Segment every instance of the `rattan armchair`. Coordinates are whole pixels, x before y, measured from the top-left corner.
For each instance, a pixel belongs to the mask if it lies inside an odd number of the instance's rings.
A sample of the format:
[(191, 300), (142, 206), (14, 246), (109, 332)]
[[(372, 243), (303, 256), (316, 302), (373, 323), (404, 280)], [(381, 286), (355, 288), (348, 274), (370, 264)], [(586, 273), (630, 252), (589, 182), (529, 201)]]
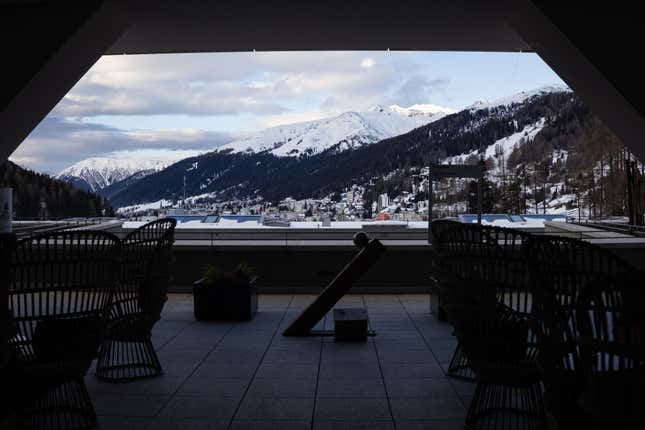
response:
[(459, 224), (447, 229), (441, 234), (441, 263), (448, 320), (454, 327), (456, 335), (463, 353), (476, 376), (477, 385), (466, 419), (466, 428), (525, 429), (541, 428), (545, 423), (545, 419), (539, 373), (536, 361), (536, 344), (528, 323), (532, 301), (528, 285), (528, 271), (521, 252), (521, 245), (529, 236), (516, 230), (488, 227), (472, 224)]
[(161, 375), (162, 369), (151, 339), (151, 330), (160, 317), (167, 298), (167, 292), (170, 276), (171, 254), (176, 220), (168, 217), (145, 224), (127, 235), (122, 241), (121, 252), (121, 267), (118, 286), (111, 308), (109, 329), (101, 348), (95, 374), (101, 379), (108, 381), (124, 381)]
[[(544, 387), (547, 410), (559, 428), (576, 428), (590, 427), (593, 422), (591, 414), (583, 408), (583, 400), (589, 390), (582, 364), (582, 356), (578, 341), (581, 334), (576, 309), (588, 306), (589, 288), (598, 285), (607, 287), (634, 271), (632, 267), (611, 253), (587, 242), (578, 239), (554, 236), (535, 236), (525, 243), (524, 252), (530, 268), (534, 301), (532, 320), (532, 328), (539, 346), (539, 361)], [(580, 302), (581, 297), (587, 297), (587, 303)]]
[(582, 407), (591, 418), (593, 428), (608, 429), (612, 428), (631, 429), (643, 429), (645, 425), (645, 413), (643, 406), (645, 399), (645, 311), (645, 292), (642, 288), (643, 273), (634, 271), (609, 277), (599, 277), (582, 291), (576, 309), (576, 319), (580, 335), (575, 339), (580, 352), (580, 363), (584, 376), (585, 390), (581, 400)]
[(17, 405), (20, 426), (30, 428), (65, 429), (92, 428), (96, 423), (96, 415), (83, 378), (92, 360), (96, 358), (103, 334), (113, 291), (120, 243), (117, 237), (109, 233), (94, 231), (71, 231), (38, 235), (18, 241), (12, 254), (12, 279), (9, 291), (9, 308), (16, 324), (17, 334), (10, 339), (14, 370), (20, 375), (11, 398), (21, 405)]
[[(449, 220), (433, 220), (430, 225), (432, 236), (432, 244), (437, 258), (435, 260), (435, 271), (437, 276), (435, 280), (437, 289), (432, 292), (439, 295), (439, 303), (444, 311), (449, 296), (451, 292), (447, 290), (446, 285), (442, 278), (448, 276), (442, 268), (441, 260), (445, 253), (445, 244), (442, 240), (442, 233), (452, 228), (459, 228), (460, 222)], [(461, 346), (458, 343), (453, 353), (447, 370), (447, 374), (454, 378), (472, 381), (476, 377), (467, 359), (462, 350)]]

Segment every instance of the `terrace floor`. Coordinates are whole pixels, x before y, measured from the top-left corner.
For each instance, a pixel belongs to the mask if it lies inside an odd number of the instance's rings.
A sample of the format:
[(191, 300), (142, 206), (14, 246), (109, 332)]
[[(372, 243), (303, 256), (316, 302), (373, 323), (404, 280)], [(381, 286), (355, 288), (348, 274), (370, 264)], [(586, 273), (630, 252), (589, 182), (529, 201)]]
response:
[[(153, 336), (165, 374), (157, 378), (129, 383), (104, 383), (89, 372), (86, 379), (98, 415), (100, 429), (287, 429), (371, 429), (460, 429), (475, 385), (445, 377), (445, 372), (455, 344), (450, 327), (429, 315), (428, 295), (347, 295), (338, 306), (367, 306), (371, 327), (377, 333), (365, 343), (337, 343), (331, 337), (287, 338), (281, 335), (283, 329), (315, 297), (310, 295), (261, 295), (258, 315), (249, 323), (204, 323), (193, 320), (192, 294), (173, 294), (166, 305), (162, 319), (155, 327)], [(332, 328), (333, 320), (328, 315), (323, 328)]]

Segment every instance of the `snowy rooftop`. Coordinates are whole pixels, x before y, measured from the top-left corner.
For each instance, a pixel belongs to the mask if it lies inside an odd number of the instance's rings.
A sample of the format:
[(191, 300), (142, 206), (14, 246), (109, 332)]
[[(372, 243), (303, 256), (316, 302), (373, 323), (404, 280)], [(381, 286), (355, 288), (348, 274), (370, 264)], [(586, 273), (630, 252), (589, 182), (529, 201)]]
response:
[[(427, 221), (332, 221), (328, 226), (324, 226), (322, 221), (286, 221), (281, 225), (271, 225), (263, 224), (262, 218), (258, 216), (235, 216), (221, 217), (215, 221), (211, 216), (200, 219), (182, 219), (177, 225), (177, 230), (231, 229), (304, 230), (327, 230), (355, 230), (378, 231), (397, 231), (409, 229), (428, 229)], [(566, 222), (566, 214), (530, 214), (516, 215), (494, 214), (483, 214), (482, 224), (511, 228), (539, 229), (544, 227), (545, 221), (553, 221)], [(477, 223), (477, 214), (463, 214), (458, 218), (461, 223)], [(125, 221), (121, 227), (125, 229), (134, 229), (143, 225), (148, 221)]]
[[(482, 224), (500, 227), (511, 228), (542, 229), (545, 225), (546, 221), (566, 222), (566, 213), (559, 213), (557, 214), (525, 214), (517, 215), (495, 214), (482, 214)], [(458, 216), (459, 222), (468, 223), (477, 223), (477, 214), (463, 214)]]
[[(413, 221), (409, 222), (401, 221), (332, 221), (329, 227), (324, 227), (322, 221), (290, 221), (288, 226), (282, 226), (266, 225), (262, 224), (259, 217), (246, 217), (246, 219), (235, 219), (232, 217), (222, 217), (216, 222), (203, 222), (200, 220), (193, 220), (177, 223), (177, 229), (237, 229), (250, 228), (255, 229), (259, 228), (264, 229), (343, 229), (358, 230), (362, 229), (366, 226), (373, 228), (381, 227), (385, 228), (389, 227), (398, 229), (402, 228), (421, 229), (427, 229), (427, 221)], [(134, 229), (143, 225), (148, 221), (125, 221), (122, 226), (125, 229)]]

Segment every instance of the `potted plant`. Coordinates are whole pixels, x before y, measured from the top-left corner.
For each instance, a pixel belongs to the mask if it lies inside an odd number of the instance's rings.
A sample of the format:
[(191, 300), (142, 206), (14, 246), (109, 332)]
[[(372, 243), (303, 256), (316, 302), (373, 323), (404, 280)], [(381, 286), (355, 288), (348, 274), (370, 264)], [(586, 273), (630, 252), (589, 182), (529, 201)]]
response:
[(193, 284), (194, 304), (194, 315), (196, 320), (203, 321), (244, 321), (252, 319), (257, 310), (257, 289), (255, 283), (256, 277), (254, 268), (246, 263), (241, 263), (232, 271), (223, 271), (215, 265), (209, 265), (206, 269), (202, 278)]

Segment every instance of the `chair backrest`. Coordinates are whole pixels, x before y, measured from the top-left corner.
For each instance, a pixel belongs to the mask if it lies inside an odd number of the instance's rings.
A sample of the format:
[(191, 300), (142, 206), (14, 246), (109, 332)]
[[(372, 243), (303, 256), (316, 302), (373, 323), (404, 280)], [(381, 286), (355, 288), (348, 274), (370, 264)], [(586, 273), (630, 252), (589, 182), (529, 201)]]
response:
[(578, 338), (581, 349), (581, 359), (587, 373), (604, 374), (640, 368), (645, 358), (645, 313), (645, 292), (642, 287), (643, 273), (635, 270), (630, 272), (620, 273), (610, 278), (605, 278), (600, 282), (593, 282), (580, 293), (576, 309), (576, 319), (579, 330)]
[(634, 270), (631, 266), (610, 252), (592, 244), (578, 239), (555, 236), (535, 236), (525, 243), (523, 252), (528, 263), (532, 281), (531, 285), (534, 299), (533, 329), (537, 336), (542, 354), (542, 360), (547, 368), (552, 365), (556, 370), (580, 371), (580, 353), (576, 341), (580, 334), (576, 312), (580, 304), (581, 294), (587, 296), (587, 289), (595, 285), (612, 284), (615, 280)]
[(176, 220), (171, 218), (163, 218), (146, 224), (138, 228), (123, 238), (121, 256), (121, 268), (118, 293), (115, 299), (119, 315), (131, 315), (139, 313), (144, 313), (148, 315), (150, 321), (157, 321), (167, 297), (167, 288), (170, 275), (170, 264), (172, 245), (174, 241), (174, 232), (176, 225)]
[(127, 235), (122, 239), (122, 255), (124, 274), (129, 279), (145, 279), (153, 274), (157, 272), (163, 272), (168, 270), (167, 265), (163, 267), (153, 264), (156, 259), (164, 257), (166, 253), (170, 250), (174, 241), (174, 231), (177, 223), (175, 219), (171, 218), (163, 218), (148, 223), (138, 228)]
[(99, 334), (112, 297), (120, 245), (119, 238), (109, 233), (98, 231), (66, 231), (43, 234), (19, 240), (12, 253), (12, 279), (9, 290), (9, 306), (17, 326), (17, 335), (10, 340), (10, 344), (17, 359), (25, 363), (62, 360), (66, 360), (85, 349), (92, 353), (93, 346), (83, 344), (83, 335), (93, 331), (93, 336)]
[(442, 226), (439, 243), (440, 264), (452, 288), (461, 289), (465, 298), (489, 297), (512, 312), (526, 316), (530, 313), (531, 303), (529, 291), (529, 279), (527, 266), (521, 251), (522, 244), (529, 238), (529, 234), (513, 229), (451, 222)]
[(645, 397), (643, 386), (645, 382), (645, 370), (643, 364), (645, 360), (645, 317), (645, 292), (643, 288), (643, 273), (625, 268), (608, 276), (602, 276), (587, 283), (579, 293), (576, 305), (575, 320), (578, 325), (575, 340), (579, 352), (581, 369), (577, 372), (584, 382), (586, 405), (595, 419), (605, 424), (609, 428), (642, 429), (645, 423), (645, 414), (642, 407)]
[(440, 289), (441, 299), (444, 306), (451, 303), (464, 303), (465, 299), (462, 294), (463, 286), (470, 283), (478, 278), (477, 266), (473, 261), (473, 248), (477, 245), (473, 244), (480, 241), (472, 237), (465, 225), (459, 222), (448, 220), (437, 220), (432, 222), (430, 226), (433, 234), (433, 248), (437, 255), (437, 264), (435, 265), (440, 283)]
[(442, 243), (441, 237), (443, 232), (449, 229), (458, 227), (461, 223), (457, 221), (441, 219), (439, 220), (435, 220), (430, 223), (430, 227), (432, 235), (432, 245), (437, 253), (441, 252), (442, 247)]
[(448, 318), (454, 328), (462, 349), (467, 356), (470, 364), (480, 376), (496, 372), (508, 365), (514, 365), (533, 356), (535, 351), (533, 337), (529, 330), (528, 319), (532, 304), (528, 283), (528, 271), (521, 250), (521, 244), (529, 238), (527, 234), (517, 230), (473, 224), (451, 223), (446, 222), (440, 227), (439, 244), (440, 266), (446, 280), (442, 297), (447, 296), (444, 304)]

